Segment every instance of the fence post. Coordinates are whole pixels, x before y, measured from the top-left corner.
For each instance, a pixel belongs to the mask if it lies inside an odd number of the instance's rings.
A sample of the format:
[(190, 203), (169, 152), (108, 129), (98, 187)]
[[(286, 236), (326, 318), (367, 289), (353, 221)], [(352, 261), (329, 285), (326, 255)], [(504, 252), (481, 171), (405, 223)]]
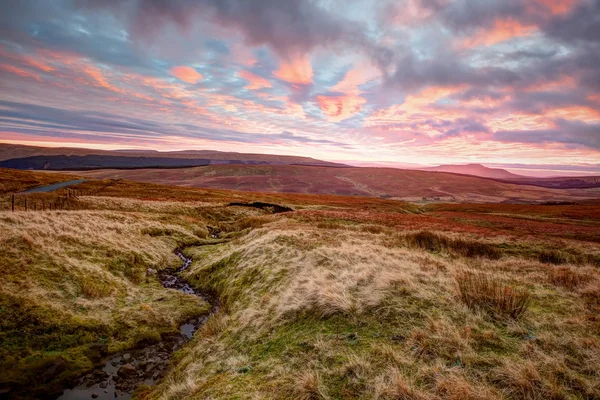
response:
[(37, 203), (34, 203), (34, 211), (37, 211)]
[(15, 204), (15, 196), (16, 195), (12, 194), (12, 198), (11, 205), (12, 212), (14, 212)]
[(24, 206), (26, 212), (27, 210), (27, 198), (25, 198), (24, 201)]

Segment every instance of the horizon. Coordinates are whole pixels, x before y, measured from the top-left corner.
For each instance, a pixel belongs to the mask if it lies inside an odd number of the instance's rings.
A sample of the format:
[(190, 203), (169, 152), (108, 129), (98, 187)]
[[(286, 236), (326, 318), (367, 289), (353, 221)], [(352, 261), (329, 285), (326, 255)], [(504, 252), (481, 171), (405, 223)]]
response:
[(527, 176), (563, 176), (600, 174), (600, 161), (599, 30), (600, 0), (470, 1), (356, 1), (346, 8), (331, 0), (306, 1), (234, 0), (224, 5), (215, 0), (185, 1), (174, 3), (143, 0), (89, 1), (54, 0), (39, 4), (28, 0), (4, 6), (0, 38), (0, 142), (35, 146), (168, 151), (198, 150), (302, 156), (343, 163), (421, 166), (479, 164)]
[[(364, 168), (387, 168), (411, 170), (422, 170), (434, 167), (443, 167), (447, 166), (451, 167), (464, 166), (481, 166), (492, 169), (500, 169), (523, 177), (540, 178), (591, 176), (600, 176), (600, 164), (593, 165), (593, 164), (574, 166), (564, 166), (560, 167), (548, 165), (530, 165), (490, 164), (473, 162), (469, 163), (439, 164), (409, 164), (400, 162), (388, 161), (382, 161), (364, 162), (353, 160), (339, 160), (335, 161), (324, 159), (320, 159), (312, 158), (317, 161), (335, 162), (345, 164), (349, 167)], [(112, 148), (110, 149), (79, 146), (64, 146), (60, 145), (54, 146), (33, 146), (26, 144), (14, 143), (10, 143), (0, 140), (0, 146), (3, 144), (10, 144), (27, 146), (31, 147), (54, 148), (76, 149), (83, 150), (99, 150), (106, 151), (125, 152), (129, 151), (134, 152), (156, 152), (161, 153), (195, 151), (214, 152), (222, 152), (236, 154), (257, 154), (272, 155), (290, 157), (311, 157), (299, 155), (283, 154), (275, 152), (269, 153), (254, 153), (239, 151), (232, 151), (228, 152), (214, 149), (183, 149), (170, 150), (148, 149), (124, 148)], [(461, 174), (469, 174), (465, 172), (455, 172)], [(471, 175), (480, 176), (474, 173)]]

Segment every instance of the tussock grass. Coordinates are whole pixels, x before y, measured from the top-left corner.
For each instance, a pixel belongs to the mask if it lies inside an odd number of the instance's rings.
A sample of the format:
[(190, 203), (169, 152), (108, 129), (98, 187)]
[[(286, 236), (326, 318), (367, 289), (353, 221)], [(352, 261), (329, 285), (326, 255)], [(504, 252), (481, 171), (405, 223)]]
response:
[(496, 278), (487, 275), (483, 273), (475, 273), (467, 271), (459, 271), (455, 277), (458, 288), (460, 299), (469, 307), (473, 309), (479, 309), (484, 311), (495, 317), (509, 317), (513, 319), (518, 319), (523, 315), (529, 306), (532, 298), (530, 293), (523, 289), (517, 289), (506, 285)]
[(461, 239), (453, 239), (442, 235), (427, 231), (422, 231), (405, 235), (405, 239), (408, 245), (428, 251), (436, 253), (445, 251), (455, 255), (466, 257), (481, 257), (491, 259), (499, 259), (502, 255), (501, 251), (492, 245), (478, 241), (472, 241)]
[(300, 375), (295, 383), (292, 387), (292, 393), (294, 393), (294, 398), (301, 400), (327, 400), (330, 398), (327, 394), (322, 384), (320, 374), (314, 370), (309, 372), (306, 372)]
[(552, 268), (549, 272), (549, 279), (552, 284), (563, 287), (569, 290), (573, 290), (582, 285), (588, 282), (592, 279), (591, 275), (587, 273), (581, 272), (574, 268), (566, 266)]

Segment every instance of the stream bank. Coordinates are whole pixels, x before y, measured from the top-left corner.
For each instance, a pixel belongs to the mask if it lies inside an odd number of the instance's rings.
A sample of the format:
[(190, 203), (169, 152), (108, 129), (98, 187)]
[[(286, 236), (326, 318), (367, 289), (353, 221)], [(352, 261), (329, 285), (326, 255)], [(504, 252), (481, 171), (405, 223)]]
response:
[(160, 342), (148, 345), (142, 348), (132, 350), (111, 356), (102, 366), (84, 376), (75, 388), (65, 390), (57, 400), (78, 400), (97, 399), (101, 400), (124, 399), (131, 399), (133, 391), (140, 385), (152, 385), (165, 374), (172, 355), (193, 337), (194, 333), (207, 321), (210, 315), (218, 311), (218, 305), (216, 299), (209, 295), (195, 290), (180, 274), (191, 265), (192, 259), (184, 256), (180, 250), (175, 251), (182, 261), (182, 266), (178, 268), (172, 268), (159, 271), (156, 276), (165, 288), (175, 289), (187, 294), (199, 296), (213, 306), (208, 314), (187, 320), (180, 326), (178, 334), (173, 334), (163, 337)]

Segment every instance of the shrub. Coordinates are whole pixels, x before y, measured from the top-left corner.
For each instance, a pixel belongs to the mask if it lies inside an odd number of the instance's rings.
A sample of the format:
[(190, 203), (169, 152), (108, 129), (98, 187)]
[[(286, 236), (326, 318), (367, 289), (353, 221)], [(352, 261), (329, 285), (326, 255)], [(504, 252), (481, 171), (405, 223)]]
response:
[(476, 273), (465, 271), (460, 271), (455, 277), (457, 284), (460, 298), (470, 309), (479, 309), (484, 311), (493, 317), (497, 318), (508, 317), (517, 319), (523, 315), (529, 306), (531, 301), (531, 296), (529, 292), (523, 289), (516, 289), (506, 285), (501, 282), (482, 273)]
[(491, 259), (499, 259), (502, 254), (500, 250), (493, 246), (489, 244), (481, 242), (473, 241), (458, 240), (454, 240), (449, 243), (452, 251), (460, 255), (467, 257), (483, 257)]
[(421, 232), (410, 234), (406, 236), (409, 245), (433, 252), (439, 252), (446, 248), (448, 244), (448, 239), (444, 237), (437, 234), (426, 231), (421, 231)]

